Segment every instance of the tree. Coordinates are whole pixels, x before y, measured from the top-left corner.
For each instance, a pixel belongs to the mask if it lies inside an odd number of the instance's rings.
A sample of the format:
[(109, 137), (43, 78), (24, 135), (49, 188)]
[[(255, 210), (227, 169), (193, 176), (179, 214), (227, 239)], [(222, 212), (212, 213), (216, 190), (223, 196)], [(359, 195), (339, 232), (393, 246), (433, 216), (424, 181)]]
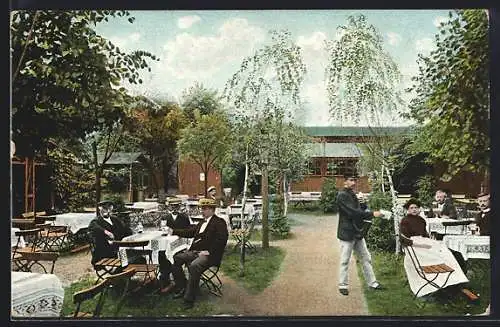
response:
[[(332, 117), (342, 120), (350, 117), (357, 123), (363, 115), (368, 118), (371, 135), (365, 135), (364, 150), (365, 159), (362, 159), (361, 164), (373, 171), (380, 171), (382, 176), (388, 179), (389, 187), (393, 202), (393, 212), (399, 212), (396, 193), (392, 179), (392, 173), (394, 164), (391, 160), (390, 155), (395, 144), (394, 136), (383, 132), (377, 127), (381, 127), (383, 114), (394, 115), (399, 109), (402, 103), (399, 90), (401, 79), (401, 75), (397, 66), (392, 58), (383, 48), (383, 40), (379, 32), (373, 25), (369, 24), (364, 15), (348, 16), (347, 25), (338, 27), (344, 33), (339, 40), (326, 42), (326, 46), (330, 59), (326, 69), (327, 83), (327, 92), (329, 97), (330, 113)], [(399, 219), (394, 219), (394, 228), (397, 236), (399, 229)], [(399, 243), (397, 238), (396, 252), (399, 251)], [(382, 180), (382, 186), (386, 183)]]
[(150, 173), (154, 176), (156, 171), (163, 171), (163, 180), (161, 181), (154, 177), (153, 182), (156, 194), (161, 187), (167, 193), (169, 185), (169, 177), (174, 165), (177, 161), (177, 142), (180, 137), (180, 133), (183, 128), (187, 126), (188, 121), (182, 109), (175, 103), (162, 103), (159, 107), (153, 106), (147, 103), (137, 103), (131, 113), (134, 118), (134, 121), (131, 127), (131, 133), (137, 138), (139, 148), (143, 150), (149, 159), (148, 166)]
[[(273, 117), (280, 117), (276, 113), (287, 108), (293, 109), (300, 106), (300, 96), (299, 92), (306, 70), (302, 60), (300, 49), (291, 39), (291, 33), (283, 29), (283, 31), (271, 31), (271, 43), (258, 50), (254, 55), (244, 59), (239, 69), (227, 83), (224, 92), (224, 97), (234, 110), (235, 116), (240, 118), (240, 129), (242, 144), (239, 149), (250, 149), (243, 152), (249, 162), (250, 166), (255, 166), (254, 171), (258, 170), (262, 172), (262, 193), (263, 201), (262, 224), (262, 246), (265, 250), (269, 247), (268, 206), (268, 170), (272, 156), (272, 149), (277, 145), (272, 140), (272, 125)], [(255, 155), (246, 155), (249, 151), (257, 151)], [(256, 144), (253, 147), (246, 144)], [(245, 183), (249, 183), (247, 177)], [(245, 202), (246, 194), (243, 194)]]
[(197, 82), (192, 86), (183, 92), (181, 103), (185, 113), (190, 120), (194, 120), (195, 116), (194, 111), (198, 110), (200, 114), (205, 115), (221, 109), (221, 105), (216, 90), (211, 90), (204, 87), (203, 84)]
[[(11, 22), (12, 82), (12, 121), (14, 138), (20, 145), (20, 154), (30, 156), (46, 150), (48, 141), (52, 139), (84, 139), (89, 135), (102, 137), (107, 134), (106, 155), (102, 164), (109, 158), (116, 142), (111, 140), (111, 133), (125, 118), (124, 108), (126, 103), (131, 100), (126, 89), (119, 86), (125, 78), (131, 84), (141, 83), (139, 71), (148, 67), (147, 59), (156, 60), (156, 56), (144, 51), (135, 51), (129, 54), (125, 53), (94, 31), (93, 26), (112, 17), (123, 17), (130, 16), (129, 12), (104, 10), (94, 11), (49, 11), (17, 11), (12, 14)], [(96, 204), (99, 200), (100, 192), (99, 164), (96, 156), (98, 145), (98, 139), (93, 140), (94, 166), (96, 173)], [(135, 18), (129, 17), (129, 22), (133, 22)]]
[[(107, 20), (111, 17), (124, 17), (130, 14), (124, 11), (17, 11), (12, 13), (11, 26), (12, 77), (12, 103), (13, 125), (16, 140), (19, 139), (20, 151), (31, 153), (42, 149), (45, 142), (53, 136), (64, 138), (69, 137), (80, 137), (93, 128), (92, 122), (82, 119), (81, 114), (100, 101), (107, 99), (108, 107), (121, 102), (119, 96), (126, 96), (125, 88), (118, 88), (120, 81), (126, 78), (132, 83), (139, 83), (138, 70), (147, 67), (146, 58), (156, 59), (153, 55), (142, 51), (127, 54), (121, 51), (110, 42), (95, 33), (92, 26)], [(134, 18), (129, 16), (129, 21), (133, 22)]]
[(446, 171), (442, 178), (446, 180), (460, 171), (465, 170), (482, 173), (486, 183), (488, 178), (490, 145), (489, 138), (489, 54), (488, 17), (485, 10), (450, 10), (448, 21), (442, 23), (436, 37), (436, 49), (427, 57), (419, 56), (419, 75), (413, 78), (414, 84), (409, 90), (417, 94), (410, 104), (409, 116), (424, 126), (416, 139), (414, 148), (414, 152), (427, 152), (431, 163), (441, 162), (445, 164)]
[(205, 197), (207, 196), (208, 180), (208, 172), (212, 169), (215, 162), (226, 155), (231, 149), (231, 132), (228, 118), (223, 112), (218, 111), (205, 115), (201, 115), (195, 111), (195, 121), (181, 131), (181, 137), (178, 142), (178, 147), (181, 159), (193, 161), (199, 165), (205, 177), (204, 186)]

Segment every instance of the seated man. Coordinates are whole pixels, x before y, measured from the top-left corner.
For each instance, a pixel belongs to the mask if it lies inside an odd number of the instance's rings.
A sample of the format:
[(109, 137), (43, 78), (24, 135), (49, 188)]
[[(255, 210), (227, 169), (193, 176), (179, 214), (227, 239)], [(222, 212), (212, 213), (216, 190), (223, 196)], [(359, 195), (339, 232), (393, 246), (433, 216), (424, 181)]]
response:
[[(186, 309), (193, 307), (196, 293), (198, 289), (201, 275), (205, 270), (212, 266), (219, 266), (221, 262), (223, 254), (228, 238), (228, 233), (226, 223), (223, 219), (215, 215), (216, 202), (212, 199), (200, 199), (199, 204), (201, 208), (204, 221), (187, 229), (174, 229), (171, 234), (194, 239), (189, 249), (178, 253), (174, 255), (174, 263), (172, 267), (172, 273), (174, 277), (175, 287), (176, 292), (174, 298), (184, 297), (184, 305)], [(189, 275), (189, 280), (186, 280), (182, 267), (185, 263), (188, 267)]]
[(476, 223), (479, 228), (480, 235), (485, 236), (490, 236), (490, 218), (491, 214), (490, 201), (490, 194), (486, 193), (479, 194), (477, 199), (480, 212), (475, 218)]
[(91, 262), (93, 265), (103, 258), (117, 258), (118, 248), (112, 241), (115, 240), (120, 240), (124, 237), (133, 234), (131, 229), (124, 224), (119, 218), (111, 215), (113, 208), (113, 202), (109, 201), (103, 201), (99, 203), (99, 214), (89, 223), (88, 230), (93, 240), (94, 248), (91, 254), (92, 256)]
[[(186, 213), (180, 212), (182, 201), (181, 199), (171, 199), (167, 202), (170, 208), (170, 212), (162, 219), (166, 219), (166, 226), (172, 229), (187, 229), (191, 225), (189, 217)], [(170, 281), (170, 277), (171, 269), (172, 265), (170, 261), (166, 258), (165, 251), (159, 251), (158, 256), (160, 267), (160, 282), (162, 286), (160, 293), (168, 293), (175, 285)]]
[(437, 204), (437, 211), (435, 212), (431, 209), (428, 217), (431, 218), (437, 217), (440, 218), (457, 219), (457, 212), (455, 207), (452, 201), (451, 197), (448, 197), (445, 191), (439, 188), (436, 192), (435, 197)]

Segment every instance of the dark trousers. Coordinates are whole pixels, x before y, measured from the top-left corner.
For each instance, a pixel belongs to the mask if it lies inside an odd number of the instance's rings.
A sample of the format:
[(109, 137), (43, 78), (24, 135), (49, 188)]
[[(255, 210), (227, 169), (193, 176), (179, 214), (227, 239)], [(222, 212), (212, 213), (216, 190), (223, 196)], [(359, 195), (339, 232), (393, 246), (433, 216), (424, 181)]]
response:
[(158, 257), (160, 276), (160, 282), (164, 285), (168, 285), (170, 282), (170, 274), (172, 271), (172, 263), (166, 258), (165, 251), (159, 251), (158, 253)]
[[(172, 267), (172, 273), (176, 284), (176, 288), (180, 289), (185, 288), (184, 299), (187, 302), (194, 302), (196, 295), (198, 291), (201, 274), (210, 267), (208, 256), (198, 256), (199, 251), (183, 251), (174, 255), (174, 263)], [(182, 267), (185, 263), (187, 265), (189, 273), (189, 278), (187, 281)]]

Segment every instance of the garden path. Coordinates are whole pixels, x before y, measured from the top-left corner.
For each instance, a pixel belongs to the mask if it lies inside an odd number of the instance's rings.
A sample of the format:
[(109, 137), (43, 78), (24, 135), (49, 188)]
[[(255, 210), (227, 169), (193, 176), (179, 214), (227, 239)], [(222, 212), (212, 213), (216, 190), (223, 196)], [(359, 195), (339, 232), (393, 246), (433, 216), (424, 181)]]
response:
[(322, 316), (369, 315), (364, 297), (360, 279), (357, 274), (354, 256), (349, 268), (350, 294), (346, 296), (341, 295), (338, 290), (339, 250), (339, 243), (336, 237), (336, 231), (338, 219), (337, 215), (320, 216), (300, 214), (290, 214), (291, 219), (297, 223), (292, 226), (293, 238), (271, 242), (271, 246), (279, 246), (285, 249), (286, 253), (279, 275), (264, 291), (256, 295), (250, 295), (234, 281), (223, 276), (223, 297), (218, 300), (219, 309), (230, 314), (246, 316)]

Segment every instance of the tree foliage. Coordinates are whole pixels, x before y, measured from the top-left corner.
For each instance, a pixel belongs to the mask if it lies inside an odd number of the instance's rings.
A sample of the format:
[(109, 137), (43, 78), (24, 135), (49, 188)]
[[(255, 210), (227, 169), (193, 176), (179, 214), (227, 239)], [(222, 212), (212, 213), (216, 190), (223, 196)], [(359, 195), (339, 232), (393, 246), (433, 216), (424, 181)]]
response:
[(205, 88), (202, 83), (196, 83), (188, 89), (184, 90), (181, 101), (181, 105), (186, 115), (191, 121), (195, 119), (195, 111), (198, 110), (200, 114), (205, 115), (221, 109), (220, 98), (217, 94), (217, 91)]
[(416, 92), (416, 96), (411, 102), (409, 116), (424, 126), (415, 143), (414, 152), (429, 152), (431, 162), (443, 162), (446, 166), (445, 180), (462, 170), (482, 172), (488, 169), (490, 144), (489, 139), (489, 64), (488, 19), (486, 11), (471, 9), (450, 11), (448, 21), (442, 23), (436, 37), (436, 48), (428, 57), (419, 56), (419, 75), (413, 79), (414, 84), (410, 91)]
[(373, 25), (369, 24), (364, 15), (348, 16), (348, 23), (339, 27), (342, 36), (339, 40), (327, 41), (326, 46), (329, 56), (329, 61), (326, 68), (327, 90), (331, 117), (341, 121), (347, 119), (354, 119), (357, 123), (362, 115), (366, 115), (370, 118), (378, 117), (383, 112), (393, 112), (398, 110), (402, 102), (398, 89), (400, 85), (401, 75), (395, 62), (383, 47), (383, 39), (378, 31)]
[(96, 24), (106, 21), (111, 17), (127, 17), (131, 23), (134, 19), (128, 12), (103, 10), (93, 11), (84, 10), (72, 11), (14, 11), (11, 16), (12, 96), (12, 119), (14, 138), (19, 146), (20, 155), (31, 155), (46, 148), (46, 141), (53, 137), (68, 138), (83, 138), (86, 133), (99, 129), (102, 124), (111, 121), (115, 121), (122, 116), (121, 106), (128, 96), (126, 90), (119, 85), (124, 79), (133, 84), (142, 82), (139, 77), (139, 70), (148, 68), (147, 59), (157, 60), (155, 56), (145, 51), (126, 53), (101, 36), (97, 35), (93, 28)]
[(200, 115), (197, 111), (195, 114), (195, 121), (181, 131), (181, 137), (178, 142), (178, 149), (180, 154), (181, 160), (188, 160), (194, 162), (199, 165), (202, 171), (205, 175), (205, 196), (207, 196), (206, 192), (208, 187), (208, 173), (213, 167), (214, 163), (222, 157), (226, 156), (231, 150), (232, 139), (231, 135), (231, 131), (228, 118), (223, 112), (218, 111), (205, 115)]

